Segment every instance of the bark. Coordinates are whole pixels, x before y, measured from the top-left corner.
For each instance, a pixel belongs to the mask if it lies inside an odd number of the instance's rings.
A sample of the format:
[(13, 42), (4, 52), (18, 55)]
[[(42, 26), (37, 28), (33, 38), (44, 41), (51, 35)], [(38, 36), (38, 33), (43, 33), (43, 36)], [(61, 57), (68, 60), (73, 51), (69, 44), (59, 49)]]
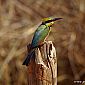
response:
[(33, 58), (30, 63), (27, 70), (28, 74), (27, 73), (28, 79), (28, 85), (57, 85), (57, 64), (56, 51), (54, 46), (53, 45), (52, 41), (49, 41), (45, 43), (40, 49), (38, 48), (36, 49), (35, 54), (35, 59)]

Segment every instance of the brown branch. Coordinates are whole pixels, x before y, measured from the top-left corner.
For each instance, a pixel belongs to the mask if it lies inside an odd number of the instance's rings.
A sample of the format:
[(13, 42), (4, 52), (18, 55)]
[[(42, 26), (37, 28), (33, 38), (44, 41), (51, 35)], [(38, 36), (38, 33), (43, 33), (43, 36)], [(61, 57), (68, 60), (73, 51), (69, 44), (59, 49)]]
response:
[[(28, 71), (27, 69), (28, 73), (28, 76), (27, 74), (28, 80), (28, 85), (48, 85), (46, 84), (51, 85), (56, 85), (57, 83), (57, 74), (56, 76), (57, 72), (57, 65), (56, 59), (57, 61), (56, 56), (56, 51), (54, 46), (53, 45), (52, 41), (47, 41), (49, 42), (45, 41), (47, 42), (39, 49), (39, 48), (36, 49), (35, 54), (35, 59), (32, 59), (28, 67)], [(56, 63), (54, 63), (55, 61)]]

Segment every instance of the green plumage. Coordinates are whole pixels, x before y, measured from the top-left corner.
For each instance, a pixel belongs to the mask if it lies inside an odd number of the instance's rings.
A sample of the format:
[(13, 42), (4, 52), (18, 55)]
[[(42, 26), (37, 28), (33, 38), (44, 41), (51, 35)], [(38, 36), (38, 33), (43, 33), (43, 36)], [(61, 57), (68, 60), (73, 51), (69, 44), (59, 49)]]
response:
[(44, 40), (50, 31), (50, 27), (49, 27), (46, 25), (40, 25), (37, 30), (36, 30), (31, 44), (32, 48), (37, 46), (43, 43), (44, 41)]

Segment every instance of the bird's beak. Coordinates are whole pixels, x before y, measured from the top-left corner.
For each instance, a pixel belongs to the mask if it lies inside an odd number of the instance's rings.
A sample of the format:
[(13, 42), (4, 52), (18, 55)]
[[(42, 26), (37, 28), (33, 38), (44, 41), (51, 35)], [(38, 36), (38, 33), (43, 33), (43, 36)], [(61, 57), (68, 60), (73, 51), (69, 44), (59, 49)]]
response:
[(50, 21), (56, 21), (57, 20), (64, 19), (62, 18), (55, 18)]

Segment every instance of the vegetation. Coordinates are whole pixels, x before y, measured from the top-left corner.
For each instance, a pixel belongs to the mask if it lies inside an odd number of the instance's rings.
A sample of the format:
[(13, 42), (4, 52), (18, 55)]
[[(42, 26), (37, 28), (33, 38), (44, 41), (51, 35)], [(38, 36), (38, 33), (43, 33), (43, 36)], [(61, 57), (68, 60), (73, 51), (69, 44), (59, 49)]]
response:
[(27, 53), (27, 51), (26, 47), (28, 43), (30, 43), (34, 32), (40, 23), (42, 19), (42, 18), (52, 16), (61, 17), (64, 19), (63, 20), (56, 23), (53, 27), (49, 37), (48, 36), (48, 40), (52, 40), (53, 41), (56, 48), (57, 53), (58, 67), (58, 85), (69, 85), (74, 85), (73, 79), (74, 80), (85, 80), (85, 0), (0, 0), (0, 85), (27, 85), (27, 74), (26, 67), (21, 65)]

